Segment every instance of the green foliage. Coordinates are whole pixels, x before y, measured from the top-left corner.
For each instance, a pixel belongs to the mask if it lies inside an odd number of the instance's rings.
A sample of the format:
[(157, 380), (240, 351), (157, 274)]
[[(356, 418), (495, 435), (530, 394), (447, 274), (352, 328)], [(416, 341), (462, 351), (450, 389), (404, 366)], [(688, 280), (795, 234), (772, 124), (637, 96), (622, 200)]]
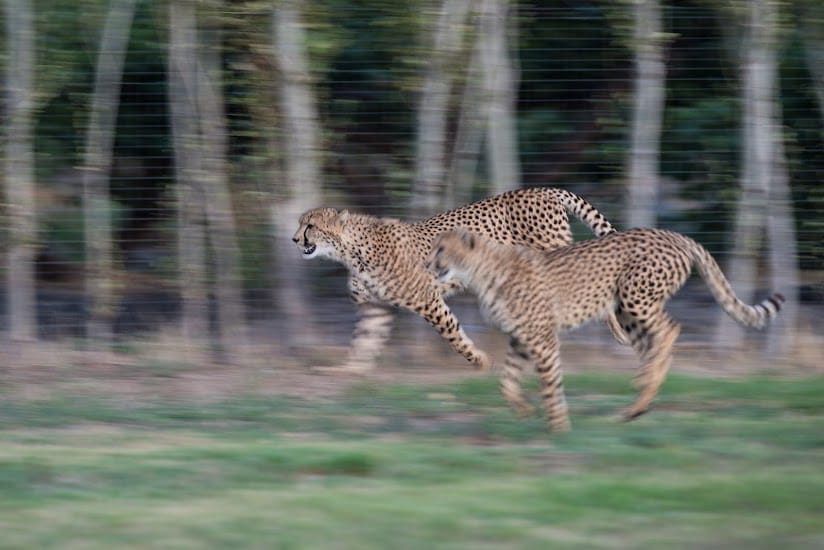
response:
[[(810, 156), (810, 152), (824, 150), (824, 125), (821, 116), (809, 116), (818, 109), (814, 93), (814, 84), (806, 66), (785, 62), (781, 65), (780, 76), (785, 145), (795, 204), (796, 222), (800, 263), (803, 269), (824, 270), (824, 223), (818, 213), (824, 211), (824, 191), (821, 184), (820, 175), (824, 169), (824, 159), (822, 155)], [(784, 51), (784, 59), (801, 59), (805, 54), (800, 39), (789, 40)]]
[[(41, 241), (49, 244), (48, 254), (52, 259), (78, 265), (84, 261), (85, 253), (84, 222), (82, 209), (77, 204), (55, 203), (43, 209), (49, 213), (41, 223)], [(117, 201), (110, 201), (109, 210), (112, 222), (112, 228), (115, 233), (123, 229), (127, 214), (127, 209), (123, 204)]]
[(167, 104), (166, 59), (167, 44), (148, 2), (138, 2), (131, 31), (118, 111), (116, 148), (122, 156), (161, 159), (167, 156), (170, 146), (170, 138), (167, 126), (168, 108)]

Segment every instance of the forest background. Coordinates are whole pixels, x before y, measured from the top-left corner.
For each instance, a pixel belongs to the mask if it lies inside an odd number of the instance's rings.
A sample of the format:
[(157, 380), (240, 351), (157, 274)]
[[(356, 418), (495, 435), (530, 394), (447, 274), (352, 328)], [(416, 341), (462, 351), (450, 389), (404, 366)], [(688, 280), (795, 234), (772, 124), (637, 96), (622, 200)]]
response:
[[(122, 350), (129, 340), (175, 333), (190, 352), (240, 364), (256, 345), (284, 356), (347, 340), (355, 307), (347, 304), (342, 268), (321, 262), (303, 262), (290, 239), (302, 210), (317, 206), (347, 207), (375, 214), (417, 218), (514, 187), (544, 185), (562, 187), (583, 195), (620, 228), (657, 225), (690, 234), (715, 254), (740, 296), (750, 302), (769, 288), (789, 298), (781, 319), (760, 340), (768, 353), (786, 353), (800, 347), (798, 334), (815, 333), (824, 300), (824, 186), (824, 5), (815, 0), (643, 1), (602, 2), (461, 0), (391, 2), (375, 0), (273, 1), (3, 0), (3, 152), (0, 257), (5, 285), (1, 325), (14, 361), (44, 341), (70, 341), (84, 349)], [(753, 346), (752, 338), (725, 320), (706, 294), (689, 294), (686, 330), (723, 349)]]

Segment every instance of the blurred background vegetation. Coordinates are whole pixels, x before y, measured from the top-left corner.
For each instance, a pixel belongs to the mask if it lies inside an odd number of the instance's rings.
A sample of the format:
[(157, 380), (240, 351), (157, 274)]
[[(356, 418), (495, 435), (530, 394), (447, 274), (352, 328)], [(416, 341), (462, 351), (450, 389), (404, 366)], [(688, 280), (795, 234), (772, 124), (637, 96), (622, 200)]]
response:
[[(349, 321), (340, 268), (302, 264), (288, 239), (302, 209), (321, 205), (349, 207), (381, 215), (419, 216), (515, 186), (562, 186), (585, 196), (621, 228), (639, 219), (693, 235), (729, 267), (739, 251), (754, 268), (730, 278), (746, 300), (751, 292), (777, 286), (803, 309), (790, 311), (791, 326), (805, 326), (804, 307), (822, 308), (824, 172), (824, 11), (817, 0), (689, 1), (645, 2), (456, 0), (392, 2), (379, 0), (274, 1), (7, 0), (4, 4), (3, 43), (5, 154), (0, 252), (6, 280), (3, 323), (11, 341), (88, 337), (104, 343), (179, 326), (186, 338), (239, 355), (257, 325), (267, 337), (298, 346)], [(660, 120), (648, 152), (635, 142), (640, 121)], [(660, 106), (637, 103), (641, 91), (660, 87)], [(748, 70), (764, 66), (775, 71), (766, 81), (747, 80)], [(760, 119), (748, 112), (759, 103), (773, 109)], [(647, 179), (653, 186), (633, 196), (633, 185)], [(646, 174), (632, 162), (651, 155)], [(757, 158), (760, 143), (773, 153), (770, 159)], [(640, 71), (646, 58), (661, 74)], [(762, 60), (744, 54), (765, 51)], [(776, 249), (790, 256), (769, 256)]]

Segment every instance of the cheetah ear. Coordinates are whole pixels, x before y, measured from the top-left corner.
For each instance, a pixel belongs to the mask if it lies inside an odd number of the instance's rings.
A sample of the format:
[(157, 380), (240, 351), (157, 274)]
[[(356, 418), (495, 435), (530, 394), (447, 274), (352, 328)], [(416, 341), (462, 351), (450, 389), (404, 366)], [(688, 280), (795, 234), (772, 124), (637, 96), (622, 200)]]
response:
[(469, 250), (474, 250), (476, 246), (477, 242), (477, 238), (473, 233), (466, 231), (461, 231), (461, 240)]
[(346, 209), (340, 211), (337, 215), (338, 219), (341, 223), (345, 223), (348, 219), (350, 215), (350, 212)]

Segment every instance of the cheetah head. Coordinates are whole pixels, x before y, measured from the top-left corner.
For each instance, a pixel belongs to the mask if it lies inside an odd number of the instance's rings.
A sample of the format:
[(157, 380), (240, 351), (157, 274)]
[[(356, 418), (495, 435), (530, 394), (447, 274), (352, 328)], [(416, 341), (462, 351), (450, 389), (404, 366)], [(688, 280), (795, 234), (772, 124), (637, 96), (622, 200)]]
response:
[(478, 237), (469, 231), (461, 228), (447, 231), (437, 236), (433, 243), (427, 262), (427, 269), (435, 275), (440, 283), (446, 283), (459, 277), (459, 273), (465, 270), (467, 257), (473, 254), (478, 244)]
[(323, 257), (334, 260), (340, 261), (340, 250), (341, 235), (346, 220), (349, 214), (346, 210), (340, 211), (330, 208), (317, 208), (304, 212), (299, 221), (299, 227), (291, 239), (302, 251), (304, 259), (311, 259), (317, 257)]

